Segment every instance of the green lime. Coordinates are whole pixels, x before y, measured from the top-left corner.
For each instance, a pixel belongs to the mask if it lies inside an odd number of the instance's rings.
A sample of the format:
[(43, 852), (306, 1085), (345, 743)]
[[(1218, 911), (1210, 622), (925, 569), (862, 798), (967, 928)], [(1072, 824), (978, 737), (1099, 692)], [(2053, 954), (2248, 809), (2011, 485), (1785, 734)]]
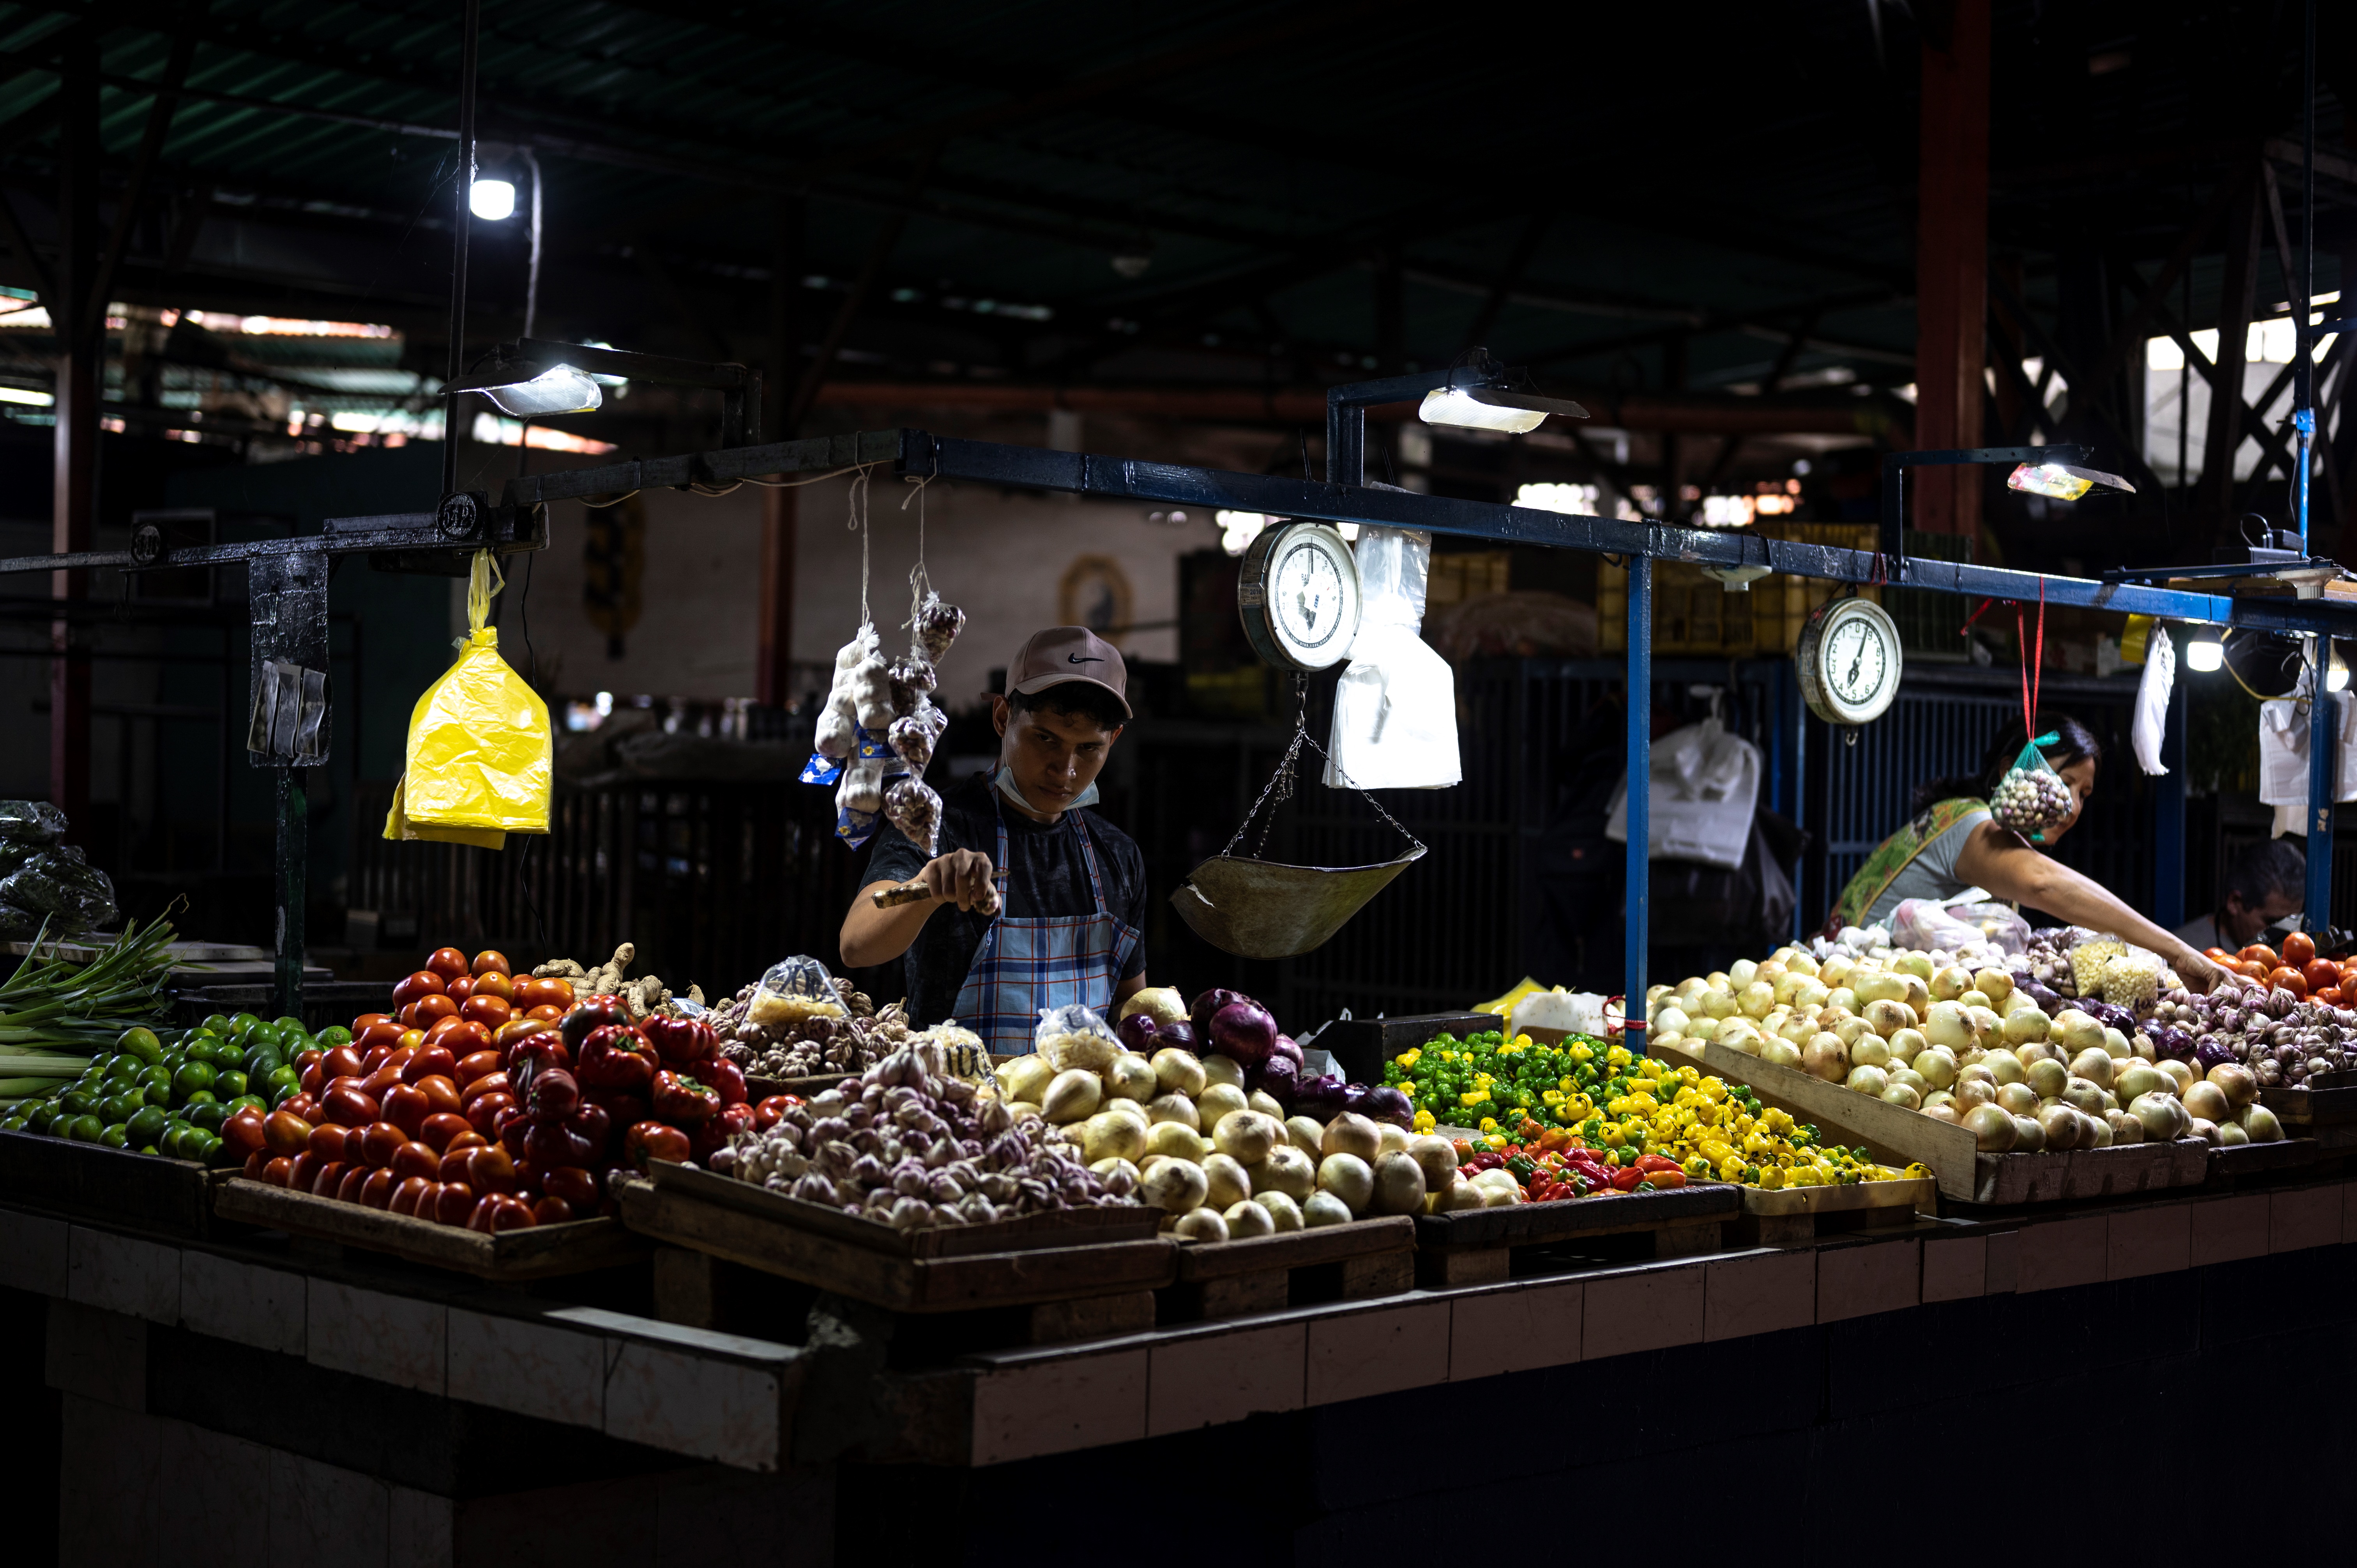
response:
[(186, 1118), (191, 1124), (210, 1132), (217, 1131), (227, 1118), (226, 1107), (215, 1102), (193, 1104), (188, 1111)]
[(97, 1113), (110, 1125), (125, 1122), (143, 1106), (144, 1101), (136, 1092), (110, 1095), (101, 1101)]
[(221, 1036), (226, 1036), (231, 1029), (231, 1020), (226, 1015), (216, 1014), (206, 1016), (199, 1027), (204, 1030)]
[(302, 1019), (294, 1015), (281, 1015), (272, 1022), (280, 1029), (293, 1028), (297, 1031), (304, 1031), (306, 1026)]
[(72, 1141), (97, 1142), (105, 1130), (105, 1123), (95, 1114), (83, 1113), (74, 1116), (65, 1128), (65, 1135)]
[(176, 1095), (184, 1100), (201, 1090), (210, 1090), (218, 1076), (211, 1064), (192, 1060), (180, 1067), (173, 1075), (172, 1087)]
[(59, 1106), (53, 1099), (36, 1102), (27, 1112), (27, 1131), (46, 1136), (51, 1133), (53, 1125), (60, 1114)]
[(299, 1069), (287, 1063), (269, 1069), (261, 1079), (274, 1096), (282, 1089), (292, 1090), (299, 1088), (301, 1075)]
[(258, 1016), (251, 1013), (242, 1012), (230, 1020), (231, 1028), (228, 1032), (230, 1037), (242, 1038), (263, 1022)]
[(185, 1122), (174, 1120), (167, 1126), (164, 1133), (156, 1140), (156, 1147), (167, 1158), (181, 1158), (180, 1150), (185, 1140), (197, 1133), (196, 1129)]
[(234, 1099), (246, 1094), (249, 1083), (249, 1074), (234, 1069), (221, 1071), (216, 1079), (215, 1093), (222, 1099)]
[(125, 1148), (128, 1143), (125, 1127), (121, 1123), (106, 1126), (102, 1132), (98, 1140), (102, 1145), (114, 1148)]
[(298, 1097), (301, 1093), (299, 1083), (290, 1083), (281, 1084), (274, 1082), (268, 1091), (269, 1108), (274, 1110), (289, 1100)]
[(27, 1131), (29, 1118), (27, 1114), (22, 1111), (11, 1112), (5, 1118), (0, 1118), (0, 1131), (15, 1133)]
[(69, 1116), (79, 1117), (95, 1110), (100, 1097), (90, 1089), (76, 1084), (59, 1095), (59, 1104)]
[(125, 1126), (133, 1145), (143, 1146), (154, 1144), (168, 1125), (170, 1120), (165, 1110), (153, 1106), (146, 1106), (135, 1112)]
[(169, 1106), (173, 1099), (173, 1093), (167, 1078), (162, 1084), (149, 1083), (143, 1087), (142, 1097), (146, 1105)]
[(286, 1058), (277, 1047), (254, 1046), (248, 1048), (238, 1063), (248, 1074), (265, 1074), (271, 1069), (285, 1064)]
[(188, 1107), (219, 1102), (219, 1095), (212, 1090), (199, 1090), (185, 1098), (183, 1104)]
[(109, 1065), (103, 1077), (112, 1083), (138, 1083), (147, 1066), (137, 1057), (125, 1054), (115, 1058)]
[(153, 1029), (142, 1025), (126, 1030), (118, 1040), (116, 1048), (148, 1062), (160, 1059), (163, 1047), (160, 1038)]
[(337, 1025), (322, 1029), (313, 1037), (320, 1049), (331, 1049), (352, 1043), (353, 1037), (350, 1030), (344, 1026)]
[(251, 1092), (223, 1103), (227, 1116), (234, 1116), (240, 1110), (249, 1107), (266, 1112), (273, 1108), (263, 1097)]

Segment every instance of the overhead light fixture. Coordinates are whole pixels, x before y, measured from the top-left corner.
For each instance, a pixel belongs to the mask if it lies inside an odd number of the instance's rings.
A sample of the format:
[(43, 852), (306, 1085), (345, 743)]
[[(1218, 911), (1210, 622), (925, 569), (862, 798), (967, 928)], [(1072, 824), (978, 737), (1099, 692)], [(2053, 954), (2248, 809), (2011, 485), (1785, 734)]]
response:
[(1121, 278), (1133, 280), (1144, 275), (1151, 267), (1155, 246), (1150, 236), (1141, 233), (1117, 250), (1111, 258), (1112, 268)]
[(1472, 388), (1450, 385), (1427, 392), (1419, 408), (1418, 416), (1423, 423), (1519, 434), (1534, 430), (1551, 414), (1579, 418), (1588, 417), (1586, 410), (1576, 402), (1491, 388)]
[(591, 412), (600, 408), (603, 398), (597, 380), (570, 365), (557, 364), (527, 377), (521, 372), (529, 366), (448, 385), (447, 392), (479, 392), (508, 415), (518, 418)]
[(492, 177), (477, 177), (470, 185), (469, 206), (474, 217), (490, 221), (503, 220), (514, 213), (516, 203), (516, 189), (512, 181)]
[(2223, 650), (2219, 628), (2213, 625), (2203, 625), (2194, 630), (2185, 650), (2185, 662), (2190, 671), (2201, 673), (2215, 672), (2223, 666)]
[(2020, 463), (2007, 478), (2008, 489), (2050, 499), (2075, 501), (2098, 489), (2135, 494), (2133, 484), (2116, 475), (2057, 462)]
[(2349, 666), (2341, 656), (2336, 643), (2330, 659), (2326, 683), (2328, 693), (2341, 693), (2349, 687), (2351, 676)]

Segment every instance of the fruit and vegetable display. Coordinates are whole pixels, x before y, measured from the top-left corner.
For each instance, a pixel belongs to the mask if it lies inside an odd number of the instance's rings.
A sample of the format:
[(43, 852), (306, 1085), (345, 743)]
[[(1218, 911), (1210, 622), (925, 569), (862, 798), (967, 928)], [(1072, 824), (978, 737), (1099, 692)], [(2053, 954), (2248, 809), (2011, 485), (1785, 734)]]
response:
[(807, 1100), (781, 1094), (761, 1102), (754, 1129), (739, 1132), (704, 1162), (711, 1170), (790, 1196), (902, 1229), (982, 1224), (1053, 1210), (1135, 1204), (1136, 1179), (1095, 1172), (1035, 1117), (1028, 1120), (964, 1079), (932, 1070), (920, 1047), (905, 1045), (868, 1068), (857, 1079)]
[[(1763, 962), (1739, 961), (1727, 971), (1654, 988), (1648, 1005), (1656, 1043), (1672, 1049), (1684, 1040), (1715, 1042), (1969, 1131), (1986, 1152), (2063, 1151), (2194, 1136), (2221, 1146), (2282, 1139), (2276, 1118), (2256, 1101), (2261, 1057), (2275, 1065), (2276, 1026), (2283, 1025), (2287, 1058), (2322, 1045), (2330, 1026), (2289, 993), (2238, 984), (2205, 998), (2188, 992), (2157, 959), (2115, 939), (2069, 928), (2041, 932), (2004, 967), (1964, 968), (1949, 951), (1893, 949), (1885, 929), (1848, 928), (1835, 940), (1781, 949)], [(2233, 1047), (2218, 1032), (2232, 1026)]]
[(1474, 1135), (1459, 1141), (1481, 1169), (1503, 1167), (1535, 1198), (1544, 1174), (1548, 1199), (1684, 1185), (1689, 1179), (1724, 1181), (1774, 1190), (1789, 1187), (1850, 1185), (1924, 1174), (1878, 1165), (1866, 1150), (1824, 1144), (1816, 1129), (1761, 1102), (1750, 1089), (1687, 1067), (1637, 1056), (1621, 1043), (1578, 1036), (1553, 1047), (1494, 1030), (1462, 1039), (1445, 1034), (1386, 1064), (1385, 1078), (1410, 1094), (1418, 1129), (1463, 1125)]
[(723, 1053), (750, 1076), (781, 1079), (863, 1071), (907, 1045), (911, 1027), (899, 1003), (878, 1008), (868, 995), (829, 975), (817, 960), (799, 956), (784, 961), (712, 1011), (709, 1020), (721, 1038)]

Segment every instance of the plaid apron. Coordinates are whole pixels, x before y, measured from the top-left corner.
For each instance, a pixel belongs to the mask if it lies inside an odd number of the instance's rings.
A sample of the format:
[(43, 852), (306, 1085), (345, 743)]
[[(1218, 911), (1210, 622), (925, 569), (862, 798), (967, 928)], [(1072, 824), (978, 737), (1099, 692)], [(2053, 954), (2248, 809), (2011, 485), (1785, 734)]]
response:
[(1040, 1010), (1080, 1003), (1102, 1014), (1109, 1013), (1121, 971), (1141, 940), (1141, 932), (1119, 920), (1106, 906), (1092, 836), (1077, 810), (1064, 817), (1077, 832), (1094, 905), (1093, 913), (1073, 917), (1017, 919), (1008, 918), (1008, 837), (1002, 810), (993, 799), (997, 819), (996, 870), (1000, 912), (985, 930), (955, 1002), (957, 1022), (983, 1036), (994, 1055), (1019, 1055), (1033, 1052)]

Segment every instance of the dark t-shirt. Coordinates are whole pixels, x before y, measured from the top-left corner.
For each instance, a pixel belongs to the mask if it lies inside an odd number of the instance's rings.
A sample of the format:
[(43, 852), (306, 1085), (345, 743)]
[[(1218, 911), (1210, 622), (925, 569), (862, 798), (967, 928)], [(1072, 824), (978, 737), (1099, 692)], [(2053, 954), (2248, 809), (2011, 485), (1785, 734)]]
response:
[[(1059, 918), (1091, 914), (1095, 905), (1072, 816), (1085, 817), (1108, 911), (1142, 933), (1146, 927), (1147, 890), (1142, 855), (1133, 840), (1092, 811), (1066, 811), (1056, 824), (1040, 823), (1009, 806), (1003, 814), (1007, 834), (1007, 915), (1017, 918)], [(992, 916), (958, 910), (953, 905), (936, 908), (908, 950), (904, 961), (909, 1013), (921, 1027), (955, 1015), (955, 1000)], [(955, 785), (945, 796), (938, 851), (977, 850), (997, 864), (996, 789), (985, 772)], [(863, 885), (914, 879), (928, 861), (923, 852), (888, 821), (879, 821)], [(1119, 972), (1124, 980), (1144, 972), (1143, 940)]]

